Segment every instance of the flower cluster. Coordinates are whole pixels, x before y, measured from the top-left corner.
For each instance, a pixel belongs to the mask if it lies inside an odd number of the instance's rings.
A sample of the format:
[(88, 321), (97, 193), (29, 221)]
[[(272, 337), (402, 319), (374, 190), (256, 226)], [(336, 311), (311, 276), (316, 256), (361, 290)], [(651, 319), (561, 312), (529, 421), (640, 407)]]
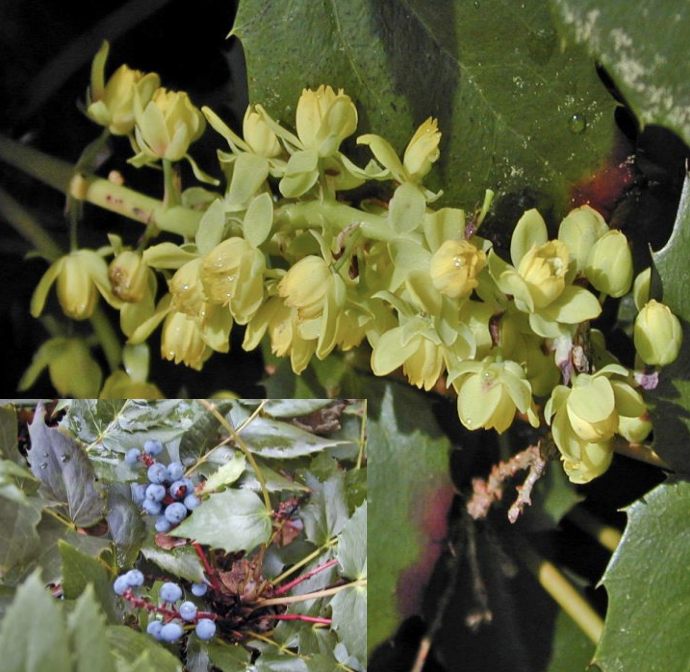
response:
[[(260, 104), (247, 108), (240, 136), (209, 108), (196, 109), (185, 94), (161, 90), (157, 76), (120, 69), (104, 84), (104, 51), (96, 57), (87, 114), (113, 133), (128, 134), (136, 153), (130, 162), (137, 167), (163, 161), (167, 204), (202, 212), (193, 231), (185, 225), (180, 243), (149, 241), (133, 250), (112, 235), (110, 249), (74, 251), (53, 264), (36, 291), (33, 313), (41, 313), (50, 284), (57, 279), (59, 301), (66, 314), (80, 320), (90, 315), (100, 294), (117, 310), (129, 347), (140, 347), (161, 324), (161, 357), (200, 370), (214, 352), (227, 353), (234, 323), (245, 326), (243, 348), (251, 351), (266, 338), (274, 355), (290, 358), (294, 373), (302, 373), (314, 357), (322, 360), (337, 348), (345, 352), (366, 342), (371, 348), (371, 369), (381, 377), (400, 369), (412, 385), (429, 390), (439, 385), (455, 389), (459, 419), (468, 429), (491, 428), (503, 433), (518, 414), (535, 427), (550, 425), (570, 479), (582, 483), (601, 473), (610, 461), (615, 434), (638, 441), (651, 429), (634, 376), (607, 352), (600, 333), (590, 327), (607, 297), (619, 298), (629, 293), (633, 280), (633, 259), (625, 233), (609, 227), (600, 214), (587, 205), (574, 209), (560, 222), (556, 238), (550, 238), (545, 220), (535, 208), (524, 213), (515, 226), (508, 251), (477, 235), (492, 198), (489, 191), (483, 209), (469, 216), (459, 208), (431, 206), (439, 196), (422, 183), (439, 156), (441, 134), (434, 119), (423, 121), (400, 156), (383, 137), (369, 133), (356, 138), (373, 156), (363, 168), (344, 153), (342, 144), (357, 133), (358, 115), (353, 101), (342, 91), (325, 86), (303, 92), (297, 104), (294, 131), (280, 124)], [(638, 311), (633, 340), (639, 355), (637, 369), (668, 364), (679, 354), (681, 326), (669, 309), (649, 296), (649, 278), (643, 273), (635, 284)], [(226, 184), (223, 190), (180, 189), (179, 180), (170, 180), (170, 164), (186, 158), (200, 179), (213, 183), (188, 156), (189, 145), (201, 135), (207, 123), (228, 145), (217, 153)], [(381, 182), (388, 199), (350, 204), (347, 193), (367, 182)], [(113, 255), (109, 268), (102, 258)]]

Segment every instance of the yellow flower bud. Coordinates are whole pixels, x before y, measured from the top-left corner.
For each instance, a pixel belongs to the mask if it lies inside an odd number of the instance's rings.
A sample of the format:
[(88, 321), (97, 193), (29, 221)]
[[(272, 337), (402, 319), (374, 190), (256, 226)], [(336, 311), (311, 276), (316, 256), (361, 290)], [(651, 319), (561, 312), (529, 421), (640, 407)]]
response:
[(253, 247), (244, 238), (232, 237), (220, 243), (204, 257), (201, 275), (205, 289), (210, 301), (223, 305), (228, 305), (235, 319), (241, 324), (246, 324), (262, 304), (264, 293), (263, 273), (265, 269), (265, 257), (261, 252)]
[(517, 270), (518, 274), (523, 278), (531, 295), (535, 309), (542, 308), (550, 304), (561, 295), (565, 286), (565, 277), (568, 269), (569, 259), (569, 250), (560, 240), (553, 240), (529, 250), (520, 260)]
[(648, 365), (664, 366), (670, 364), (678, 357), (683, 337), (681, 324), (678, 319), (667, 306), (652, 299), (642, 309), (635, 320), (634, 331), (634, 341), (635, 347), (642, 360)]
[(184, 157), (190, 145), (202, 135), (205, 128), (205, 119), (200, 110), (193, 105), (185, 92), (176, 92), (160, 88), (155, 91), (149, 103), (144, 103), (139, 96), (135, 96), (136, 141), (141, 155), (151, 160), (164, 159), (171, 161), (178, 161)]
[(276, 135), (270, 128), (261, 115), (250, 106), (246, 110), (243, 122), (243, 133), (244, 139), (251, 151), (258, 155), (273, 159), (281, 153), (281, 148)]
[(617, 432), (627, 440), (634, 443), (638, 443), (645, 440), (652, 430), (652, 424), (646, 412), (644, 415), (637, 417), (629, 417), (620, 415), (619, 420), (619, 424)]
[(212, 351), (205, 342), (194, 320), (190, 319), (182, 312), (172, 311), (166, 316), (162, 331), (161, 344), (161, 356), (165, 359), (173, 361), (177, 364), (182, 363), (196, 370), (201, 370), (204, 362), (210, 357)]
[(634, 302), (638, 312), (642, 309), (649, 299), (651, 289), (651, 267), (645, 268), (645, 270), (638, 274), (633, 283), (633, 294)]
[(349, 96), (345, 95), (341, 88), (336, 94), (330, 86), (326, 87), (322, 85), (315, 91), (308, 89), (304, 89), (297, 105), (296, 118), (296, 126), (297, 134), (305, 149), (317, 150), (320, 157), (331, 156), (336, 153), (343, 140), (355, 132), (358, 120), (357, 111)]
[(610, 439), (618, 427), (619, 416), (616, 407), (616, 399), (612, 385), (606, 376), (591, 376), (587, 374), (582, 374), (573, 379), (573, 387), (568, 398), (566, 406), (569, 420), (574, 432), (585, 442), (601, 442)]
[[(59, 302), (65, 315), (75, 320), (81, 320), (89, 318), (92, 314), (98, 298), (96, 287), (91, 278), (90, 268), (79, 255), (71, 254), (63, 257), (61, 269), (57, 279), (57, 294)], [(105, 261), (100, 260), (105, 268)]]
[(562, 457), (564, 469), (570, 481), (576, 484), (583, 484), (587, 483), (606, 472), (612, 462), (613, 456), (613, 451), (611, 441), (598, 443), (584, 442), (581, 443), (580, 455), (578, 459), (573, 459), (563, 456)]
[(633, 275), (632, 255), (627, 239), (623, 233), (617, 230), (611, 230), (599, 239), (592, 247), (588, 256), (584, 272), (588, 280), (598, 291), (603, 292), (615, 298), (620, 297), (627, 293), (631, 286)]
[(433, 163), (438, 160), (440, 154), (439, 145), (442, 133), (438, 129), (437, 120), (430, 117), (424, 122), (419, 127), (408, 144), (403, 157), (403, 165), (410, 180), (414, 182), (420, 181), (430, 170)]
[(530, 384), (526, 379), (524, 370), (520, 365), (512, 361), (496, 362), (493, 357), (487, 357), (481, 362), (468, 361), (460, 363), (458, 379), (454, 384), (458, 392), (457, 408), (459, 417), (463, 425), (470, 430), (475, 430), (481, 427), (488, 429), (493, 428), (499, 433), (504, 432), (511, 425), (517, 410), (527, 414), (531, 424), (535, 427), (539, 424), (534, 407)]
[(144, 106), (149, 102), (154, 92), (160, 85), (159, 75), (152, 73), (144, 74), (125, 65), (119, 67), (104, 86), (104, 70), (109, 46), (105, 43), (94, 59), (92, 70), (91, 84), (87, 98), (87, 115), (98, 124), (107, 128), (113, 135), (129, 135), (135, 126), (134, 103), (135, 91), (139, 96)]
[(190, 317), (204, 319), (206, 311), (206, 298), (199, 274), (203, 260), (202, 258), (196, 258), (180, 267), (169, 282), (169, 289), (173, 297), (173, 308), (178, 311)]
[(115, 296), (128, 303), (139, 303), (147, 293), (150, 270), (138, 253), (130, 250), (125, 250), (112, 260), (109, 266), (109, 277)]
[(278, 285), (279, 295), (285, 299), (285, 305), (298, 310), (299, 318), (303, 320), (320, 316), (323, 311), (330, 283), (332, 282), (332, 271), (321, 257), (307, 256), (302, 259), (293, 266), (282, 279)]
[(559, 228), (558, 237), (567, 247), (570, 253), (574, 257), (575, 263), (579, 271), (583, 270), (586, 264), (589, 253), (592, 247), (602, 236), (608, 232), (609, 228), (602, 216), (590, 206), (585, 205), (571, 211), (562, 221)]
[(467, 297), (478, 284), (477, 277), (486, 264), (486, 254), (467, 241), (448, 240), (441, 245), (431, 258), (430, 267), (430, 274), (434, 287), (442, 293), (454, 299)]
[(118, 370), (112, 373), (107, 379), (99, 395), (99, 399), (164, 399), (165, 397), (156, 385), (144, 382), (135, 382), (126, 372)]

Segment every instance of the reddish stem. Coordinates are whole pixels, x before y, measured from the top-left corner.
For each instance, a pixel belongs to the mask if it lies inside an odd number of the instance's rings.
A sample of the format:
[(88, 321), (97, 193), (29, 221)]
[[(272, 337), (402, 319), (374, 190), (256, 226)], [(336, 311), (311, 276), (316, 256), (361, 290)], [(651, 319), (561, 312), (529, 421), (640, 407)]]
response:
[(298, 614), (285, 614), (281, 615), (270, 615), (262, 616), (262, 618), (272, 618), (278, 620), (297, 620), (307, 622), (323, 624), (331, 626), (332, 622), (331, 619), (324, 618), (318, 617), (311, 617)]
[(337, 559), (333, 559), (317, 567), (303, 575), (288, 583), (283, 585), (274, 592), (274, 596), (280, 596), (302, 582), (314, 575), (322, 571), (331, 567), (337, 563)]
[(213, 587), (216, 592), (220, 592), (221, 588), (216, 576), (215, 570), (211, 566), (201, 546), (198, 542), (192, 542), (192, 545), (202, 562)]

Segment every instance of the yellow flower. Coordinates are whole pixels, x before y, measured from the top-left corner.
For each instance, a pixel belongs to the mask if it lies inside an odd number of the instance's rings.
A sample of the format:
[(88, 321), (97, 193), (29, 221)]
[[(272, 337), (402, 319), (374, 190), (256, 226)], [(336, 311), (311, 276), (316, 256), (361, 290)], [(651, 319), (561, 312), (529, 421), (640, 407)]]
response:
[(187, 262), (176, 271), (169, 283), (169, 288), (173, 298), (173, 309), (183, 313), (192, 318), (198, 318), (202, 323), (206, 315), (206, 297), (200, 275), (203, 259), (199, 257)]
[(69, 317), (75, 320), (88, 319), (92, 314), (97, 302), (98, 292), (114, 307), (120, 309), (121, 303), (114, 295), (109, 281), (107, 264), (99, 254), (92, 250), (82, 249), (63, 256), (52, 264), (41, 279), (33, 295), (31, 305), (31, 313), (35, 318), (40, 315), (44, 307), (48, 292), (53, 283), (57, 280), (57, 296), (63, 312)]
[(128, 374), (123, 371), (119, 370), (112, 373), (107, 379), (99, 395), (99, 399), (164, 399), (165, 397), (156, 385), (150, 383), (134, 381)]
[(680, 322), (667, 306), (654, 300), (650, 300), (640, 311), (635, 321), (634, 330), (634, 341), (635, 347), (642, 360), (648, 365), (664, 366), (673, 362), (678, 356), (682, 344), (683, 334)]
[(196, 370), (201, 370), (204, 362), (209, 358), (212, 352), (204, 340), (194, 320), (189, 318), (183, 313), (171, 310), (166, 317), (163, 326), (161, 341), (161, 356), (165, 359), (173, 361), (177, 364), (182, 363)]
[(611, 230), (602, 236), (592, 247), (587, 258), (584, 273), (588, 280), (598, 291), (603, 292), (615, 298), (625, 295), (631, 287), (633, 276), (632, 254), (626, 236), (618, 230)]
[(329, 285), (332, 281), (332, 272), (328, 265), (321, 257), (310, 255), (302, 259), (292, 266), (278, 284), (279, 295), (285, 299), (285, 305), (290, 308), (297, 308), (300, 320), (318, 317), (322, 314), (328, 294)]
[(140, 96), (135, 95), (135, 135), (139, 153), (129, 161), (137, 166), (160, 159), (179, 161), (186, 155), (190, 144), (196, 140), (203, 134), (205, 127), (205, 119), (200, 110), (193, 105), (185, 92), (175, 92), (160, 88), (155, 91), (149, 103), (145, 103)]
[(442, 293), (454, 299), (463, 298), (469, 296), (478, 284), (477, 277), (486, 264), (486, 254), (467, 241), (448, 240), (441, 245), (431, 258), (430, 267), (430, 273), (434, 287)]
[(546, 307), (560, 296), (565, 286), (565, 278), (569, 262), (569, 253), (567, 248), (561, 241), (553, 240), (530, 250), (522, 257), (516, 271), (525, 281), (535, 309)]
[(104, 70), (109, 48), (109, 43), (105, 42), (93, 60), (91, 83), (87, 97), (87, 115), (98, 124), (107, 128), (113, 135), (129, 135), (135, 126), (134, 107), (135, 91), (144, 106), (149, 102), (154, 92), (160, 85), (159, 75), (152, 73), (144, 74), (125, 65), (119, 67), (105, 85), (104, 80)]
[(254, 110), (252, 106), (248, 106), (243, 121), (243, 134), (245, 142), (252, 153), (268, 158), (275, 158), (281, 154), (281, 148), (277, 136), (270, 128), (260, 113)]
[(599, 212), (587, 205), (585, 205), (571, 211), (562, 221), (559, 228), (558, 237), (567, 247), (578, 270), (582, 271), (586, 265), (589, 253), (594, 244), (605, 234), (609, 231), (609, 227)]
[(114, 295), (126, 303), (138, 303), (143, 299), (147, 291), (151, 271), (138, 253), (130, 250), (124, 250), (112, 260), (109, 266), (109, 275)]
[(441, 136), (436, 119), (430, 117), (419, 126), (406, 148), (403, 159), (403, 165), (410, 181), (419, 182), (430, 170), (433, 163), (438, 160), (440, 154), (439, 145)]

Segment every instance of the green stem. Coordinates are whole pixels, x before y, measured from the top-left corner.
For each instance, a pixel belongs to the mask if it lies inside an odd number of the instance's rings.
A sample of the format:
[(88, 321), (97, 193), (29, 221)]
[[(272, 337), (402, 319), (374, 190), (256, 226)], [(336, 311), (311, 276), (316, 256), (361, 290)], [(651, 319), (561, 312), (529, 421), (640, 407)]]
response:
[(216, 406), (204, 399), (197, 399), (201, 404), (206, 407), (229, 433), (236, 444), (242, 451), (251, 465), (261, 485), (265, 505), (268, 512), (272, 512), (272, 508), (265, 480), (263, 475), (256, 462), (253, 455), (244, 442), (239, 436), (230, 422), (218, 411)]
[(90, 318), (90, 322), (98, 340), (99, 344), (102, 349), (111, 372), (113, 372), (119, 367), (122, 357), (121, 343), (109, 319), (100, 307), (96, 307)]
[(173, 207), (179, 206), (181, 202), (180, 193), (179, 176), (173, 163), (167, 159), (162, 159), (164, 178), (164, 196), (163, 203), (166, 210)]
[(585, 509), (581, 507), (574, 507), (567, 515), (567, 519), (588, 534), (609, 551), (614, 552), (620, 543), (622, 536), (621, 532), (617, 529), (603, 523)]
[(367, 579), (360, 579), (350, 583), (310, 593), (293, 596), (268, 599), (256, 602), (253, 606), (258, 609), (274, 605), (296, 603), (334, 595), (346, 589), (356, 587), (367, 585)]
[(155, 199), (123, 186), (89, 174), (75, 174), (73, 165), (0, 135), (0, 159), (48, 185), (73, 197), (93, 204), (139, 222), (146, 225), (155, 224), (159, 229), (185, 237), (194, 237), (203, 213), (181, 206), (177, 206), (166, 209), (162, 201)]
[(63, 256), (64, 252), (31, 214), (6, 191), (0, 187), (0, 215), (25, 239), (44, 257), (51, 262)]
[(599, 615), (560, 571), (555, 565), (541, 557), (524, 542), (515, 539), (517, 549), (522, 560), (527, 567), (535, 576), (542, 586), (549, 594), (573, 620), (595, 645), (599, 642), (604, 626), (603, 621)]
[(360, 469), (362, 465), (363, 460), (363, 456), (366, 444), (367, 438), (367, 399), (363, 399), (363, 403), (362, 418), (362, 422), (360, 434), (360, 446), (356, 465), (356, 469)]

